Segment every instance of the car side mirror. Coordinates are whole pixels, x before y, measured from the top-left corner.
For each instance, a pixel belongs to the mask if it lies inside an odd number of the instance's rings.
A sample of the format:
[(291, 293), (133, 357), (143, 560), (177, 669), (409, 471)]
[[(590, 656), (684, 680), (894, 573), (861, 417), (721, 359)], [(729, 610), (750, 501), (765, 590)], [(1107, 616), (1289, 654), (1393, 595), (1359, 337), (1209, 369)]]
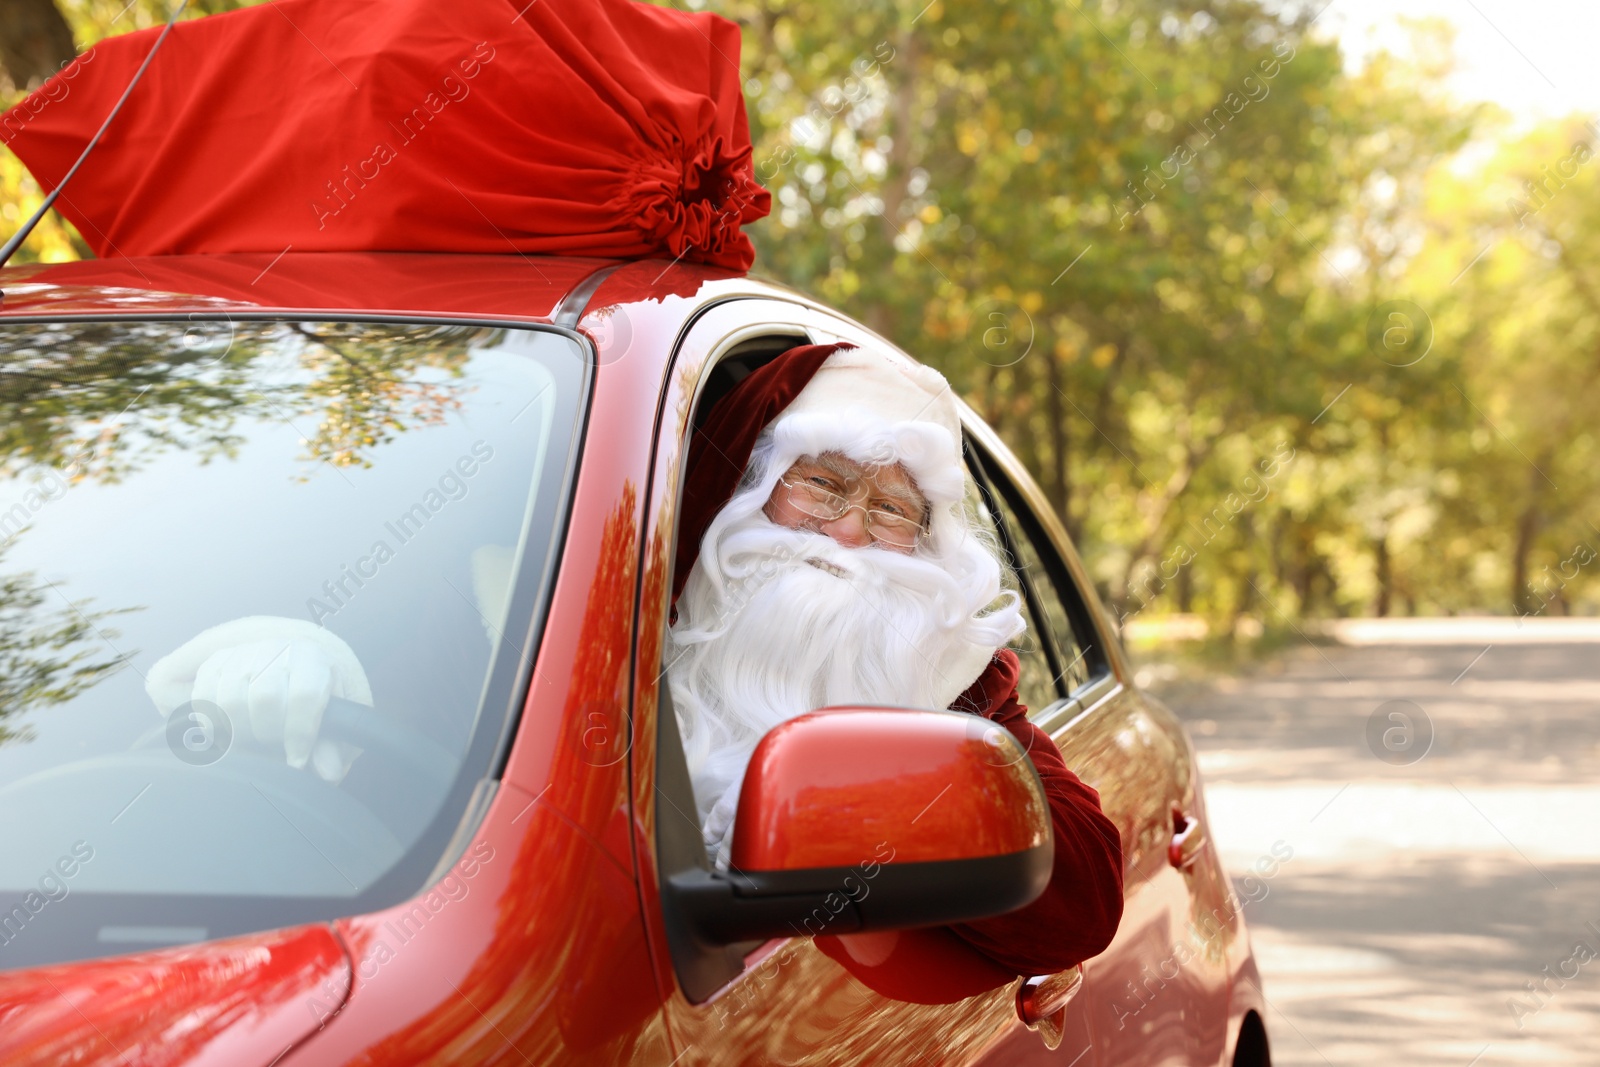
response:
[(690, 870), (671, 876), (672, 888), (699, 937), (711, 944), (949, 924), (1004, 914), (1034, 901), (1048, 885), (1053, 863), (1053, 834), (1043, 787), (1023, 748), (1008, 731), (983, 718), (955, 712), (875, 708), (832, 708), (803, 715), (777, 726), (761, 739), (747, 768), (737, 811), (729, 872)]

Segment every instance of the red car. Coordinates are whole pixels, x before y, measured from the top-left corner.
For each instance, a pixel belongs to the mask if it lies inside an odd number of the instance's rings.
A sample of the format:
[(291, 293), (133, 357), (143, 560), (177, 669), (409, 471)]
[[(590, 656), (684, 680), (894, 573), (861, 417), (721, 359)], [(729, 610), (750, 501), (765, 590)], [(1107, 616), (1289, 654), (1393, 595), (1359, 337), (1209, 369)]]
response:
[[(1173, 714), (1141, 693), (1071, 545), (1031, 479), (988, 427), (965, 410), (975, 509), (1009, 551), (1030, 614), (1020, 695), (1121, 829), (1127, 909), (1114, 944), (1079, 973), (1004, 975), (939, 927), (1026, 903), (1048, 865), (1048, 827), (1027, 760), (955, 713), (849, 710), (798, 719), (767, 736), (741, 799), (740, 824), (765, 827), (756, 870), (709, 870), (661, 673), (678, 500), (695, 417), (760, 363), (799, 343), (881, 338), (796, 292), (724, 271), (675, 263), (481, 255), (293, 253), (120, 259), (0, 270), (0, 393), (5, 441), (0, 540), (0, 1063), (13, 1064), (855, 1064), (1268, 1065), (1263, 999), (1240, 907), (1210, 839), (1193, 750)], [(286, 761), (279, 724), (224, 713), (225, 657), (247, 656), (262, 633), (300, 634), (334, 664), (316, 751)], [(953, 782), (942, 831), (916, 838), (917, 780)], [(921, 763), (886, 770), (876, 758), (890, 736)]]

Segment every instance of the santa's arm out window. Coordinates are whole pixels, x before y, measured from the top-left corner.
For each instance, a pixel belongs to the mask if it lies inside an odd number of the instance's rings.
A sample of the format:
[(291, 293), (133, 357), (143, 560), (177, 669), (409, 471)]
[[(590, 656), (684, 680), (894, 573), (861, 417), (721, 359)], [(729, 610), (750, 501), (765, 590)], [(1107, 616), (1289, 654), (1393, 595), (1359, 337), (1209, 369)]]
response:
[(954, 709), (977, 712), (1009, 730), (1023, 746), (1043, 782), (1051, 813), (1055, 850), (1052, 878), (1044, 893), (1029, 906), (998, 917), (950, 927), (960, 937), (987, 957), (1020, 975), (1040, 975), (1065, 970), (1104, 951), (1116, 933), (1123, 907), (1121, 842), (1117, 828), (1102, 811), (1097, 792), (1068, 769), (1056, 745), (1046, 733), (1027, 719), (1027, 710), (1017, 699), (1018, 660), (1014, 651), (1000, 650), (988, 671), (955, 703)]

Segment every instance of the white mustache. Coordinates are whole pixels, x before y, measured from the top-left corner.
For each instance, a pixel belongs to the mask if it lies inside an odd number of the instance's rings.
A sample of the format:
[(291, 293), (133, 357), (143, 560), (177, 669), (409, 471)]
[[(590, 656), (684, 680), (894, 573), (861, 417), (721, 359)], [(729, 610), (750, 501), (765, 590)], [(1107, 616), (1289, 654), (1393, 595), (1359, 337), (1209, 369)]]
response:
[(769, 580), (794, 567), (807, 564), (875, 591), (893, 587), (914, 589), (925, 598), (939, 628), (952, 629), (964, 624), (985, 604), (972, 603), (962, 582), (942, 565), (915, 553), (905, 554), (873, 546), (848, 547), (819, 532), (782, 527), (761, 516), (754, 516), (724, 534), (715, 550), (721, 579), (719, 591), (727, 595), (732, 587), (754, 580)]

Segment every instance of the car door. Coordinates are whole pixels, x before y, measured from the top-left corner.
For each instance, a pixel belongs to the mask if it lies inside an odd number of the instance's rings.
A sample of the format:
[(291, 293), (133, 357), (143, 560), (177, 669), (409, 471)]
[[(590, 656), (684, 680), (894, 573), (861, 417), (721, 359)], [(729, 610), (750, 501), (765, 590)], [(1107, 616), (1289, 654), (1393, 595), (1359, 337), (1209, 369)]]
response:
[(1074, 1023), (1055, 1052), (1022, 1025), (1016, 1008), (1018, 977), (1002, 972), (950, 934), (938, 929), (853, 936), (828, 934), (716, 949), (694, 943), (662, 881), (681, 865), (706, 863), (661, 663), (681, 473), (694, 414), (718, 385), (713, 369), (723, 360), (760, 361), (797, 344), (848, 338), (849, 325), (803, 303), (745, 299), (711, 308), (685, 332), (665, 388), (646, 520), (649, 537), (642, 572), (637, 680), (634, 694), (633, 757), (636, 848), (643, 896), (676, 1055), (686, 1063), (990, 1064), (1086, 1062), (1087, 1028)]
[(1204, 816), (1191, 748), (1175, 716), (1134, 689), (1081, 566), (1036, 486), (990, 431), (974, 426), (975, 450), (1010, 552), (1045, 624), (1041, 638), (1072, 699), (1031, 713), (1058, 743), (1069, 766), (1100, 793), (1103, 808), (1119, 827), (1124, 849), (1125, 911), (1113, 946), (1085, 966), (1084, 1006), (1101, 1063), (1121, 1065), (1216, 1064), (1222, 1055), (1227, 1021), (1227, 958), (1239, 927), (1226, 882), (1204, 838)]

